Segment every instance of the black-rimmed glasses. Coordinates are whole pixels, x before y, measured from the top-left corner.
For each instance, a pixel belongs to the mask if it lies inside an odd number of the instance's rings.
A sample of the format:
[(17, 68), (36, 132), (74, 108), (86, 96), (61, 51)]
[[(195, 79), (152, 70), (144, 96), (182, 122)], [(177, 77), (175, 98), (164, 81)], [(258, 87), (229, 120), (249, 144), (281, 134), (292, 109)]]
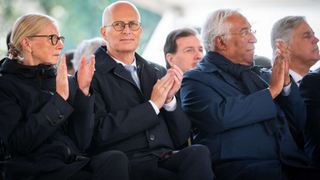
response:
[(252, 29), (239, 33), (225, 34), (224, 34), (220, 36), (233, 35), (237, 35), (238, 34), (244, 37), (246, 37), (251, 34), (255, 35), (254, 34), (256, 33), (256, 30), (250, 30)]
[(106, 27), (113, 26), (116, 31), (122, 31), (125, 27), (127, 24), (131, 30), (136, 31), (140, 29), (141, 25), (141, 23), (137, 21), (131, 21), (128, 23), (123, 22), (121, 21), (117, 21), (109, 25), (103, 26)]
[(52, 45), (56, 45), (60, 39), (63, 44), (65, 39), (65, 38), (64, 36), (60, 36), (60, 38), (58, 35), (54, 34), (52, 35), (39, 35), (27, 36), (30, 37), (50, 37), (48, 38), (52, 40), (51, 41)]

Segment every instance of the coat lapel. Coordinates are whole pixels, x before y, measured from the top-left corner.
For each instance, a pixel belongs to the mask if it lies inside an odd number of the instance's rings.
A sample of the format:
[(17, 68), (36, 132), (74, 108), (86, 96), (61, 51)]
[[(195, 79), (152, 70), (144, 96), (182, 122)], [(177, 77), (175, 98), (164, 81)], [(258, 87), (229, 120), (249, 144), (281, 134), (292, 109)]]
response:
[(140, 67), (138, 69), (140, 84), (144, 97), (145, 100), (149, 100), (150, 99), (154, 84), (155, 84), (157, 79), (155, 79), (155, 73), (157, 70), (157, 69), (154, 64), (151, 64), (141, 58), (140, 56), (136, 55), (136, 60)]

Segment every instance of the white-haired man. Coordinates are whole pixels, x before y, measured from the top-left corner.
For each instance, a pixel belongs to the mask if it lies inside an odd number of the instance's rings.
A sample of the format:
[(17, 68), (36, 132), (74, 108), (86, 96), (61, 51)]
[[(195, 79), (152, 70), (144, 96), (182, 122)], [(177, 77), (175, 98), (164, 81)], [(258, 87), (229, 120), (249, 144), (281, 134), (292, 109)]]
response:
[[(218, 10), (209, 15), (202, 29), (203, 42), (207, 53), (195, 69), (190, 70), (184, 75), (180, 94), (183, 108), (193, 123), (196, 143), (204, 144), (210, 149), (214, 172), (218, 179), (272, 180), (279, 179), (320, 179), (319, 169), (308, 169), (309, 158), (302, 150), (298, 149), (296, 144), (291, 133), (300, 133), (305, 125), (306, 115), (306, 108), (295, 83), (291, 83), (291, 79), (289, 75), (289, 53), (283, 41), (276, 39), (277, 50), (272, 73), (253, 65), (255, 44), (257, 41), (254, 35), (255, 31), (251, 29), (251, 25), (243, 15), (236, 11), (230, 10)], [(289, 126), (294, 130), (290, 132)]]

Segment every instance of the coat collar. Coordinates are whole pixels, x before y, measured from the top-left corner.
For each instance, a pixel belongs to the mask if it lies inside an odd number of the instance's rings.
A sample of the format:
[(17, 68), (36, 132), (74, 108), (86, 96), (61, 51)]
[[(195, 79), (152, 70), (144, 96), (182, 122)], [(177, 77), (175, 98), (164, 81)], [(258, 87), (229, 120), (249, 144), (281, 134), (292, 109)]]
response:
[(196, 69), (195, 70), (197, 69), (205, 73), (213, 73), (217, 75), (219, 77), (223, 79), (229, 84), (242, 92), (244, 92), (243, 85), (242, 87), (241, 83), (237, 80), (231, 75), (230, 74), (223, 71), (216, 66), (212, 61), (214, 61), (217, 54), (216, 52), (207, 52), (205, 56), (203, 58), (198, 64)]
[[(127, 72), (123, 66), (115, 61), (107, 52), (107, 50), (106, 46), (101, 46), (95, 51), (94, 55), (96, 56), (96, 67), (102, 74), (106, 74), (111, 71), (126, 80), (132, 83), (134, 83), (134, 81), (131, 76), (129, 72)], [(152, 91), (155, 79), (154, 79), (156, 70), (157, 72), (160, 69), (156, 67), (154, 63), (151, 63), (142, 58), (141, 56), (136, 53), (135, 52), (135, 56), (137, 65), (137, 72), (139, 77), (141, 90), (146, 97), (147, 98), (151, 98), (146, 96), (152, 92)], [(137, 86), (137, 90), (139, 90)]]
[(4, 73), (17, 74), (20, 76), (25, 76), (23, 77), (31, 78), (39, 76), (44, 77), (55, 77), (56, 75), (57, 70), (56, 66), (52, 65), (47, 65), (41, 64), (34, 66), (28, 66), (18, 63), (18, 60), (16, 59), (12, 59), (6, 58), (2, 60), (1, 59), (0, 73)]
[[(109, 72), (111, 70), (115, 68), (119, 64), (114, 60), (112, 58), (107, 52), (107, 50), (106, 46), (100, 46), (94, 53), (94, 54), (96, 57), (96, 67), (102, 70), (102, 73), (105, 74)], [(145, 60), (139, 55), (136, 53), (135, 52), (135, 56), (137, 64), (137, 69), (138, 69), (145, 65), (149, 66), (151, 63)]]

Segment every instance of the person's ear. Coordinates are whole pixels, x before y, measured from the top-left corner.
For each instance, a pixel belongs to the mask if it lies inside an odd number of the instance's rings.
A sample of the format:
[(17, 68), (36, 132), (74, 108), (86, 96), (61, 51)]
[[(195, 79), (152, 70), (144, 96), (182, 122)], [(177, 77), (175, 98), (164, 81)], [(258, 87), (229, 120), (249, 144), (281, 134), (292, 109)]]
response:
[(106, 30), (106, 28), (105, 27), (101, 27), (100, 30), (100, 32), (103, 38), (107, 41)]
[(28, 52), (32, 51), (32, 44), (31, 44), (29, 39), (25, 37), (23, 37), (20, 42), (22, 46), (25, 51), (30, 51)]
[(221, 36), (217, 36), (215, 39), (215, 44), (217, 48), (222, 50), (226, 50), (226, 42)]
[(166, 59), (172, 68), (173, 65), (175, 65), (174, 60), (174, 54), (168, 53), (166, 55)]

